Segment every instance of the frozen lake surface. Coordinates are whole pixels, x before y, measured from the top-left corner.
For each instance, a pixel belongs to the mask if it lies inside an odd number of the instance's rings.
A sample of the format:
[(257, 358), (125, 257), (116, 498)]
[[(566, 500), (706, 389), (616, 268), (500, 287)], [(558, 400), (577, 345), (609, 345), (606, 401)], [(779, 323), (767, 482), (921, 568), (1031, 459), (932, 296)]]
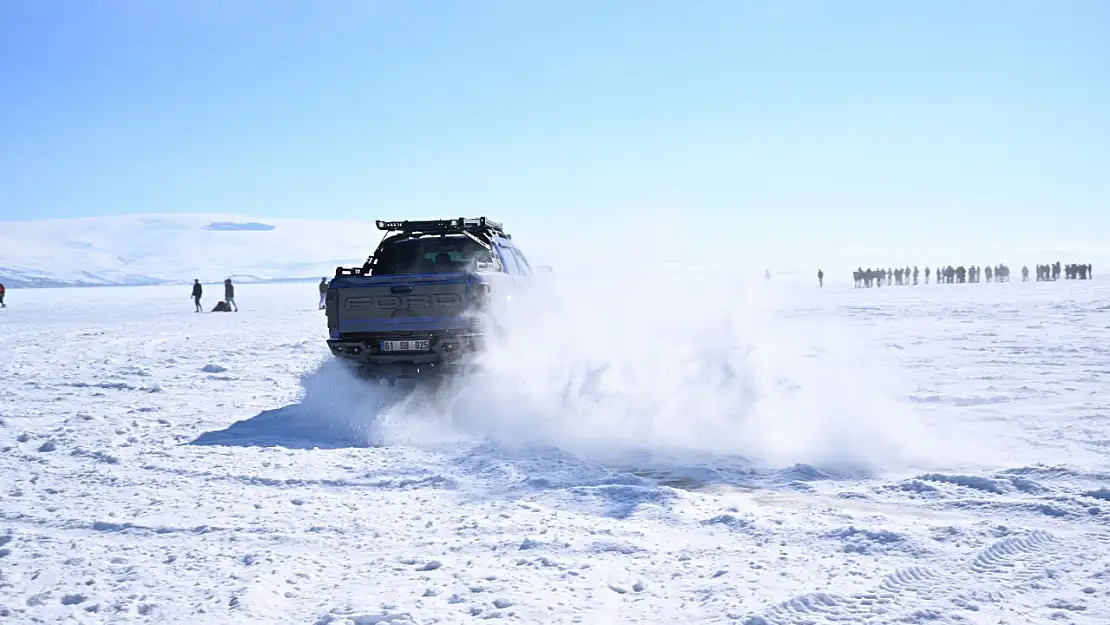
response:
[[(10, 291), (0, 330), (0, 623), (254, 623), (329, 624), (498, 622), (541, 623), (1110, 623), (1110, 281), (1079, 282), (782, 289), (699, 322), (703, 333), (668, 334), (673, 316), (621, 336), (628, 319), (580, 308), (562, 313), (566, 325), (594, 318), (593, 354), (575, 347), (576, 332), (539, 319), (549, 342), (495, 355), (493, 373), (459, 401), (404, 402), (351, 380), (327, 361), (323, 312), (316, 310), (315, 285), (241, 286), (238, 314), (193, 314), (187, 288), (149, 287)], [(674, 351), (674, 366), (656, 356)]]

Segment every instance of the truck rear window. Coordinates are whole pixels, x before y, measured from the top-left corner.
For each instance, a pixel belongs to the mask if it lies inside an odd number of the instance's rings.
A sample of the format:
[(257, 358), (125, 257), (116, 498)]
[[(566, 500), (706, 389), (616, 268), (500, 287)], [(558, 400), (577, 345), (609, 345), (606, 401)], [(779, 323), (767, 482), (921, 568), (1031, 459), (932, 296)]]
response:
[(394, 275), (417, 274), (456, 273), (468, 271), (475, 261), (491, 262), (491, 252), (468, 237), (462, 236), (445, 236), (410, 239), (404, 239), (387, 244), (376, 252), (372, 275)]

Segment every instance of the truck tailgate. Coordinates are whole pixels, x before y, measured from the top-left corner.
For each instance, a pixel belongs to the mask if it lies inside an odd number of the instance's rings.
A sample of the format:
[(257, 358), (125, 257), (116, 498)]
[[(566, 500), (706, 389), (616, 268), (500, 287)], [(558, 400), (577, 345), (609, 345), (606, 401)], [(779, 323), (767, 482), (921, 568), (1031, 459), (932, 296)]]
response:
[(431, 275), (413, 275), (337, 278), (333, 283), (336, 317), (334, 321), (339, 334), (418, 330), (433, 327), (440, 328), (463, 324), (462, 315), (467, 311), (469, 298), (469, 280), (467, 274), (435, 274)]

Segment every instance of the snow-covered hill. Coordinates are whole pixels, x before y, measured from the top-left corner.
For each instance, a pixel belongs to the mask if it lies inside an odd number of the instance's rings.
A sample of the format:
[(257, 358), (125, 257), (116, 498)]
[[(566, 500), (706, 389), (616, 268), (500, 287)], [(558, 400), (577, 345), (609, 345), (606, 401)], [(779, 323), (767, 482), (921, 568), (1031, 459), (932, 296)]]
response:
[(9, 287), (60, 286), (136, 285), (183, 282), (198, 278), (203, 282), (217, 282), (229, 276), (243, 283), (303, 279), (309, 280), (332, 275), (337, 265), (361, 264), (382, 236), (371, 221), (335, 221), (296, 219), (269, 219), (221, 214), (152, 214), (104, 217), (4, 222), (0, 228), (0, 281)]

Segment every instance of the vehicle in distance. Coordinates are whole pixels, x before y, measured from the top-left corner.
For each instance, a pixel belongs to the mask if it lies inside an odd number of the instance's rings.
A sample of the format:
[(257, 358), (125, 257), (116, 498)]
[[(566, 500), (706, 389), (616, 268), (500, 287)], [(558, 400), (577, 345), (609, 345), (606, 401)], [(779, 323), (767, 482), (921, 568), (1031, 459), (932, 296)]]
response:
[(410, 221), (376, 221), (377, 228), (387, 233), (363, 266), (351, 268), (338, 267), (326, 293), (325, 305), (329, 335), (327, 342), (333, 355), (355, 366), (362, 377), (395, 383), (399, 379), (443, 378), (466, 370), (484, 348), (498, 316), (511, 296), (520, 291), (534, 271), (500, 223), (484, 217)]

